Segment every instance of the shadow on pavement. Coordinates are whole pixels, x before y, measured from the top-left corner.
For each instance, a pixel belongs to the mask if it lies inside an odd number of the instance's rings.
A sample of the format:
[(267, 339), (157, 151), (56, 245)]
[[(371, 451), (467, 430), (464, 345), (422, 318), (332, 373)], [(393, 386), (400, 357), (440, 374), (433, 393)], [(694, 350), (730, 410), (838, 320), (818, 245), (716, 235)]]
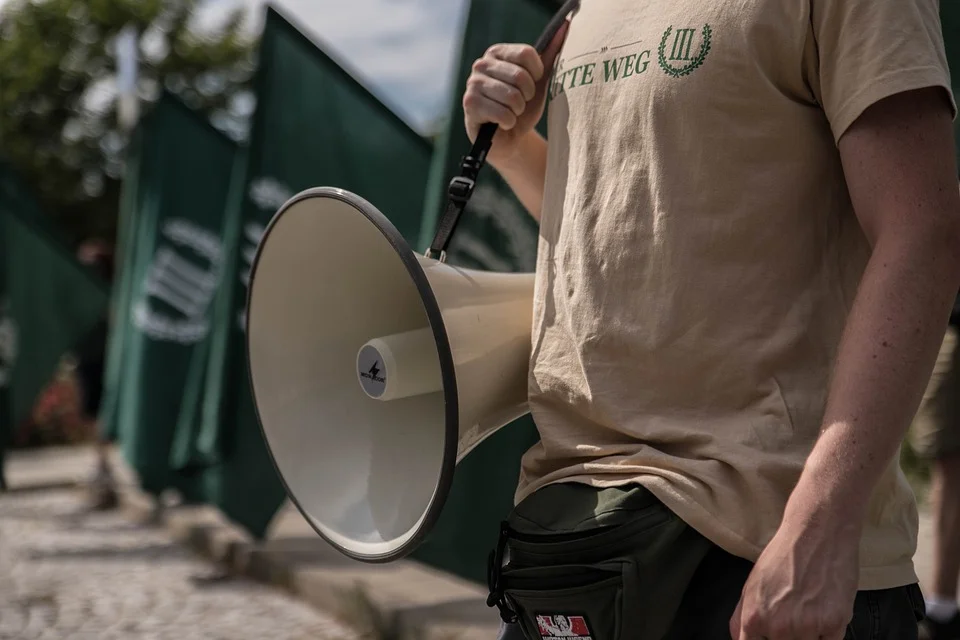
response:
[(51, 550), (39, 550), (26, 547), (21, 550), (24, 558), (31, 561), (39, 561), (55, 559), (87, 559), (99, 561), (128, 561), (134, 559), (139, 559), (154, 562), (166, 560), (181, 561), (189, 555), (183, 547), (173, 542), (168, 543), (149, 543), (130, 546), (103, 545), (92, 547), (87, 546), (71, 548), (67, 547)]

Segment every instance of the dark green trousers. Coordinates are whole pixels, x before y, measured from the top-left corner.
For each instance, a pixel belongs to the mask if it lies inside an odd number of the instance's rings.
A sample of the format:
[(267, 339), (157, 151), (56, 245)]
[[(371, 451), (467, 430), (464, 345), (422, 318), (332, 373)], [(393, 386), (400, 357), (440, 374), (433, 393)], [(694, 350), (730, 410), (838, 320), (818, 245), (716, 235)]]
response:
[[(600, 490), (573, 483), (548, 486), (524, 500), (512, 512), (491, 563), (491, 602), (496, 601), (505, 619), (500, 635), (501, 640), (539, 640), (551, 638), (588, 638), (592, 640), (729, 640), (729, 623), (753, 563), (727, 553), (685, 524), (648, 491), (638, 486)], [(851, 640), (918, 640), (918, 623), (924, 615), (923, 597), (917, 584), (890, 589), (858, 592), (846, 639)]]

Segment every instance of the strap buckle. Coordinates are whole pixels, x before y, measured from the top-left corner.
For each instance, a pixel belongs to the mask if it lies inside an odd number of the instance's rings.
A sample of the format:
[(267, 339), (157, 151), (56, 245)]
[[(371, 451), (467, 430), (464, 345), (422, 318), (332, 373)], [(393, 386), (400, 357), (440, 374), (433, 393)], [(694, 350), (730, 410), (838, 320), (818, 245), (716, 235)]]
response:
[(488, 555), (488, 569), (487, 573), (489, 594), (486, 601), (488, 607), (496, 606), (499, 611), (501, 619), (508, 624), (516, 623), (519, 617), (516, 611), (511, 608), (502, 586), (502, 570), (507, 541), (510, 531), (508, 523), (503, 521), (500, 528), (500, 533), (495, 549)]
[(476, 183), (474, 179), (464, 176), (455, 176), (451, 181), (448, 188), (448, 195), (450, 199), (458, 204), (465, 204), (470, 198), (475, 187)]

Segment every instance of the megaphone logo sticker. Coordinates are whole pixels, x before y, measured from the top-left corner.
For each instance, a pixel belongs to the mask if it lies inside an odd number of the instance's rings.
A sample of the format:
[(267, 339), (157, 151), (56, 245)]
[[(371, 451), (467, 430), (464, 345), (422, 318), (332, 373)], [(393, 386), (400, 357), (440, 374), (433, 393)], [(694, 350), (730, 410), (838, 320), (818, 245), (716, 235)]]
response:
[(366, 373), (361, 373), (361, 377), (369, 379), (381, 384), (385, 384), (385, 378), (379, 376), (380, 370), (379, 366), (379, 362), (375, 362)]
[(375, 398), (381, 397), (386, 389), (386, 373), (382, 364), (383, 360), (380, 353), (375, 348), (370, 345), (366, 345), (360, 351), (357, 362), (359, 379), (364, 391), (369, 395)]

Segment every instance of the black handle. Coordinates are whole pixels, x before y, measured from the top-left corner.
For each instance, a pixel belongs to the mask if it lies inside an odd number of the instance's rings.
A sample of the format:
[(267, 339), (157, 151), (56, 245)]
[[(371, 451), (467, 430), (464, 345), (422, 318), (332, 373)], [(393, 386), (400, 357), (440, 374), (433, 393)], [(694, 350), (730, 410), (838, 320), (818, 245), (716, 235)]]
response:
[[(442, 260), (465, 207), (474, 190), (477, 177), (484, 164), (498, 129), (497, 123), (485, 123), (480, 128), (476, 139), (469, 153), (461, 161), (461, 173), (452, 179), (448, 187), (448, 204), (438, 223), (434, 238), (427, 252), (428, 257), (435, 255)], [(580, 0), (566, 0), (559, 11), (549, 21), (533, 47), (542, 55), (566, 20), (568, 15), (578, 7)]]
[(491, 147), (494, 138), (498, 130), (498, 123), (484, 123), (480, 128), (474, 145), (474, 150), (482, 150), (482, 154), (484, 158)]

